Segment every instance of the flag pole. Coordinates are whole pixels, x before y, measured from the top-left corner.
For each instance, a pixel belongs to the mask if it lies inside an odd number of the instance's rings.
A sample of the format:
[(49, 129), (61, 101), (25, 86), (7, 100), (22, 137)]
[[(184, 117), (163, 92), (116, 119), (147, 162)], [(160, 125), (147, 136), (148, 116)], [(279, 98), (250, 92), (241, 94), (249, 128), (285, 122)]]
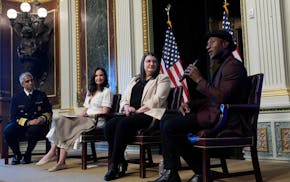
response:
[(170, 14), (171, 4), (169, 3), (165, 9), (167, 13), (167, 23), (170, 27), (171, 28), (172, 28), (172, 24), (170, 18)]

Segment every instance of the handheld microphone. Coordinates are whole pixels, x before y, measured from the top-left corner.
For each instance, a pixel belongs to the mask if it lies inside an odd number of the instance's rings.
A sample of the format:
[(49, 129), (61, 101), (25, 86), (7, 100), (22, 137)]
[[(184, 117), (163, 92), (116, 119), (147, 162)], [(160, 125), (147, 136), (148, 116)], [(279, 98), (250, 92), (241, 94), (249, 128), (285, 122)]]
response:
[[(184, 74), (181, 78), (180, 76), (179, 82), (181, 82), (185, 79), (187, 75)], [(199, 60), (200, 59), (196, 59), (193, 63), (193, 66), (195, 66)]]

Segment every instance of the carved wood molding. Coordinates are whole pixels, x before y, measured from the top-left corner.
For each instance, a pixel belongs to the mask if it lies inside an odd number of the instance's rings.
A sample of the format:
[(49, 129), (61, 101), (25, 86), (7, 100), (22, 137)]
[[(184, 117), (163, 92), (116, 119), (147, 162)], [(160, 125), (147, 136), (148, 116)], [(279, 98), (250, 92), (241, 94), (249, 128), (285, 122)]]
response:
[(81, 80), (80, 59), (80, 26), (80, 4), (79, 0), (75, 0), (75, 11), (76, 23), (75, 21), (76, 29), (76, 62), (77, 80), (77, 103), (80, 103), (81, 101)]
[(142, 0), (142, 17), (143, 33), (143, 46), (144, 52), (148, 52), (149, 51), (148, 48), (148, 9), (147, 0)]

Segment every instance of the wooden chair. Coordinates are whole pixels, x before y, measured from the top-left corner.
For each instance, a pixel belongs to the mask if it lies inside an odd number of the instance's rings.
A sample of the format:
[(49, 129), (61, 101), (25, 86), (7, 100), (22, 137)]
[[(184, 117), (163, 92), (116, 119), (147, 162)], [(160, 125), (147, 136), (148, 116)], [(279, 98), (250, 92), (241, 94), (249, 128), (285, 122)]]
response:
[[(87, 152), (87, 144), (90, 143), (92, 152), (93, 161), (95, 162), (99, 159), (108, 158), (106, 157), (101, 157), (97, 158), (97, 156), (95, 148), (95, 142), (99, 142), (106, 141), (105, 137), (104, 136), (103, 129), (101, 128), (96, 128), (92, 130), (87, 132), (83, 132), (81, 135), (82, 151), (82, 169), (87, 169), (87, 161), (88, 157)], [(112, 107), (110, 111), (111, 114), (115, 113), (119, 111), (119, 105), (121, 98), (121, 94), (115, 94), (113, 98), (113, 102)], [(95, 116), (96, 121), (97, 121), (99, 117), (104, 117), (107, 119), (108, 119), (112, 116), (109, 114), (99, 114)]]
[[(254, 174), (257, 182), (261, 182), (263, 181), (260, 170), (257, 151), (257, 122), (259, 113), (263, 79), (263, 74), (257, 74), (248, 77), (250, 84), (250, 91), (247, 104), (221, 104), (221, 116), (219, 121), (215, 128), (211, 131), (207, 131), (205, 130), (200, 133), (205, 132), (213, 132), (217, 133), (217, 137), (211, 138), (203, 138), (196, 136), (189, 135), (189, 139), (194, 145), (194, 147), (199, 148), (202, 152), (202, 177), (204, 182), (212, 181), (216, 179), (233, 177), (245, 175)], [(229, 173), (226, 163), (225, 156), (224, 157), (225, 152), (234, 148), (238, 148), (242, 149), (244, 147), (249, 147), (251, 154), (253, 169), (254, 170)], [(223, 125), (227, 122), (227, 113), (233, 111), (238, 111), (242, 113), (245, 117), (250, 127), (250, 134), (244, 137), (240, 137), (236, 135), (230, 131), (226, 131), (222, 130)], [(210, 158), (214, 156), (221, 158), (222, 164), (221, 162), (222, 172), (218, 172), (210, 169)]]
[[(139, 151), (140, 149), (139, 158), (139, 174), (140, 178), (145, 178), (146, 176), (146, 167), (151, 167), (155, 166), (153, 162), (152, 157), (151, 147), (152, 145), (156, 145), (160, 146), (161, 144), (160, 132), (159, 127), (159, 122), (156, 122), (156, 125), (151, 128), (147, 130), (140, 130), (134, 138), (132, 143), (130, 144), (135, 145), (139, 145)], [(184, 87), (180, 86), (175, 88), (171, 88), (170, 93), (168, 97), (168, 102), (167, 113), (177, 113), (179, 108), (181, 104), (181, 100), (183, 91), (183, 88)]]

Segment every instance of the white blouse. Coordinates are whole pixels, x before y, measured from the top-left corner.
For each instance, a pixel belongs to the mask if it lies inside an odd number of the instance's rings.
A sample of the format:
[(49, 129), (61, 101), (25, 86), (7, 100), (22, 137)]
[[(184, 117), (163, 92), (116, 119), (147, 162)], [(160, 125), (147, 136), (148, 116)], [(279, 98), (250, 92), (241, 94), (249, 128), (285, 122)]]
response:
[(87, 113), (89, 116), (93, 116), (94, 115), (102, 112), (103, 111), (103, 107), (107, 107), (111, 108), (112, 105), (113, 95), (110, 89), (109, 89), (105, 87), (102, 92), (98, 92), (98, 93), (92, 96), (90, 96), (87, 94), (85, 99), (84, 106), (86, 108), (88, 108)]

